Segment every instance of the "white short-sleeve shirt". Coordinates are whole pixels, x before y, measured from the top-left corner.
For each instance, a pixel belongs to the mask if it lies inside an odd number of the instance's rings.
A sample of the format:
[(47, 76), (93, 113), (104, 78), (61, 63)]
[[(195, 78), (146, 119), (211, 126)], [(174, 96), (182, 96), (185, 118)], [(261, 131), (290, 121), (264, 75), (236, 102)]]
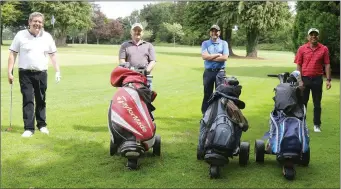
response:
[(15, 36), (9, 49), (10, 50), (19, 53), (18, 67), (23, 69), (36, 70), (40, 70), (40, 71), (48, 69), (49, 55), (57, 51), (55, 43), (51, 35), (47, 32), (42, 30), (36, 37), (28, 31), (30, 30), (25, 29), (18, 32)]

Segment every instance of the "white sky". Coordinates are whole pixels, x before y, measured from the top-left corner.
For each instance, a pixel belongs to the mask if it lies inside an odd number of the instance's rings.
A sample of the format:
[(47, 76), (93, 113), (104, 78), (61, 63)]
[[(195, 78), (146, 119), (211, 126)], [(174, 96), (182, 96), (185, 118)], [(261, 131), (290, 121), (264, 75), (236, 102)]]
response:
[(135, 10), (138, 10), (143, 9), (143, 5), (146, 5), (151, 3), (155, 3), (155, 1), (111, 1), (96, 1), (95, 3), (100, 5), (101, 9), (101, 10), (108, 18), (115, 19), (119, 17), (123, 17), (128, 16)]
[[(101, 10), (108, 18), (115, 19), (119, 17), (123, 17), (128, 16), (135, 10), (139, 10), (143, 8), (143, 5), (148, 5), (146, 4), (161, 2), (159, 1), (96, 1), (95, 3), (100, 5), (101, 9)], [(294, 5), (296, 1), (289, 1), (289, 4), (291, 7), (292, 10)]]

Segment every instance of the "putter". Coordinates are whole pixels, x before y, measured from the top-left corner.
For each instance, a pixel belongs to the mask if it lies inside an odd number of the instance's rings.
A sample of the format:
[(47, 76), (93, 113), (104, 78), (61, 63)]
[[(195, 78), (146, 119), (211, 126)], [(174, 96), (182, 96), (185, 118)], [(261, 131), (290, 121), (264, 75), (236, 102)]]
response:
[(13, 82), (12, 80), (11, 87), (10, 102), (10, 127), (5, 130), (7, 131), (11, 131), (12, 129), (12, 98), (13, 86)]

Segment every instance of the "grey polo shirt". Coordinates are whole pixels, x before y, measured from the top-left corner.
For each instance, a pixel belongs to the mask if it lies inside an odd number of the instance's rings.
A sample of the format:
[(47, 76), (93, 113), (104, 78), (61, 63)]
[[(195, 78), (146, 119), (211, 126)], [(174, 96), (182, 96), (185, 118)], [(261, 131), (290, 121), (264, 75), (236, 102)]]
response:
[(146, 66), (152, 61), (156, 61), (154, 48), (152, 44), (143, 40), (136, 44), (131, 40), (130, 41), (124, 42), (121, 46), (119, 53), (119, 59), (125, 59), (125, 61), (130, 63), (133, 66), (142, 66), (140, 65)]

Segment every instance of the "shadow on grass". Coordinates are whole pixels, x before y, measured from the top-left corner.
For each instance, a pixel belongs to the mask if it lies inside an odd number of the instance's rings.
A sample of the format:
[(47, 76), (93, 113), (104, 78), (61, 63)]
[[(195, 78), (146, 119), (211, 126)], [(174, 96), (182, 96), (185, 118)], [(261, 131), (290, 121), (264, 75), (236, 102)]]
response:
[(156, 116), (155, 121), (159, 120), (163, 122), (169, 123), (175, 125), (175, 124), (184, 123), (199, 123), (199, 122), (201, 118), (202, 117), (195, 117), (195, 116), (187, 118), (182, 117), (178, 117), (170, 116), (168, 117), (157, 117)]
[[(28, 144), (31, 142), (25, 142), (25, 145), (44, 146), (43, 150), (50, 155), (33, 155), (34, 152), (23, 152), (5, 160), (2, 158), (2, 187), (7, 188), (28, 188), (32, 187), (37, 188), (79, 188), (90, 187), (103, 188), (120, 187), (120, 185), (125, 184), (134, 177), (143, 177), (139, 172), (128, 170), (125, 166), (127, 159), (120, 156), (109, 156), (109, 141), (103, 148), (103, 144), (99, 142), (69, 139), (62, 140), (50, 137), (39, 138), (41, 144)], [(160, 157), (154, 157), (149, 154), (145, 157), (141, 158), (139, 163), (141, 166), (140, 171), (145, 172), (143, 169), (154, 166), (160, 161)], [(34, 161), (34, 163), (27, 159), (28, 157), (37, 158), (44, 161)], [(121, 181), (117, 183), (118, 179)], [(39, 153), (45, 152), (36, 152)]]
[[(187, 129), (188, 125), (199, 125), (199, 120), (200, 122), (201, 117), (188, 118), (168, 117), (156, 117), (155, 120), (156, 126), (158, 130), (158, 124), (162, 124), (163, 125), (161, 131), (160, 129), (161, 133), (163, 129), (170, 130), (171, 130), (179, 128), (183, 128), (185, 127), (181, 126), (182, 124), (187, 123), (186, 127)], [(95, 132), (109, 132), (108, 130), (108, 126), (106, 125), (73, 125), (73, 128), (78, 131)]]
[[(181, 56), (192, 57), (196, 57), (201, 58), (201, 54), (200, 52), (196, 53), (184, 52), (158, 52), (156, 53), (161, 54), (173, 56)], [(254, 58), (256, 57), (248, 57), (244, 56), (234, 55), (235, 56), (230, 56), (229, 59), (241, 59), (258, 60), (264, 60), (265, 58), (260, 57)]]
[(201, 58), (201, 56), (200, 52), (198, 53), (181, 52), (158, 52), (158, 54), (168, 55), (177, 56), (181, 56), (192, 57), (196, 57)]
[[(277, 74), (285, 72), (289, 72), (289, 73), (295, 70), (295, 69), (294, 65), (292, 68), (288, 67), (273, 67), (269, 66), (253, 67), (248, 67), (244, 66), (240, 67), (231, 67), (227, 66), (226, 71), (226, 75), (229, 76), (239, 76), (256, 77), (265, 78), (269, 77), (266, 75), (271, 74)], [(204, 68), (192, 68), (193, 70), (201, 72), (204, 72)], [(277, 78), (272, 78), (275, 79)]]
[[(164, 125), (160, 126), (160, 132), (171, 133), (188, 130), (194, 133), (188, 136), (179, 134), (175, 141), (169, 134), (162, 138), (161, 158), (148, 156), (140, 160), (140, 169), (136, 171), (130, 171), (125, 168), (126, 159), (119, 156), (109, 156), (109, 137), (100, 138), (86, 137), (77, 138), (70, 134), (59, 136), (52, 135), (29, 139), (17, 139), (24, 141), (22, 146), (41, 146), (37, 151), (26, 151), (24, 147), (22, 151), (16, 152), (11, 155), (3, 153), (2, 158), (2, 188), (27, 188), (31, 187), (40, 188), (118, 188), (127, 187), (132, 188), (136, 187), (143, 188), (179, 187), (183, 188), (192, 187), (249, 187), (258, 187), (273, 188), (282, 186), (293, 188), (300, 186), (307, 188), (314, 186), (321, 187), (329, 182), (328, 187), (336, 185), (331, 180), (336, 178), (337, 165), (330, 167), (322, 161), (326, 148), (317, 149), (316, 144), (326, 139), (322, 136), (314, 138), (315, 145), (312, 152), (312, 167), (297, 167), (297, 179), (292, 186), (283, 178), (280, 167), (276, 160), (274, 155), (267, 155), (264, 164), (255, 163), (254, 154), (254, 140), (261, 137), (263, 133), (267, 131), (267, 126), (250, 130), (243, 134), (242, 141), (250, 141), (250, 157), (249, 164), (243, 168), (238, 163), (239, 156), (232, 159), (229, 164), (222, 168), (220, 180), (209, 180), (209, 166), (205, 161), (196, 161), (196, 149), (200, 117), (192, 117), (188, 118), (159, 116), (155, 119)], [(99, 125), (94, 126), (74, 125), (75, 129), (92, 132), (108, 132), (107, 127)], [(250, 123), (260, 123), (260, 116), (255, 115), (246, 117)], [(326, 173), (320, 170), (327, 167), (330, 171), (327, 181), (320, 181), (319, 178), (323, 177)], [(260, 114), (268, 114), (270, 110), (256, 111)], [(332, 145), (330, 150), (340, 149), (338, 145)], [(339, 120), (333, 120), (330, 125), (336, 125)], [(329, 156), (335, 160), (339, 157), (334, 154)], [(326, 105), (334, 102), (327, 100)], [(331, 139), (336, 140), (339, 136)]]
[[(1, 131), (3, 134), (8, 133), (23, 133), (24, 131), (24, 126), (18, 125), (12, 125), (11, 129), (10, 130), (10, 125), (1, 125)], [(36, 130), (38, 130), (37, 128)]]
[[(294, 67), (280, 67), (262, 66), (256, 67), (248, 66), (234, 67), (230, 67), (227, 65), (226, 71), (226, 75), (229, 76), (242, 76), (253, 77), (266, 78), (268, 74), (277, 74), (285, 72), (289, 72), (290, 73), (296, 69), (295, 65), (292, 66)], [(204, 72), (204, 68), (192, 68), (193, 70), (198, 71), (202, 73)], [(340, 75), (339, 75), (332, 77), (338, 80), (340, 79)]]
[(156, 117), (155, 121), (156, 123), (157, 129), (160, 128), (160, 132), (166, 131), (183, 132), (191, 132), (192, 130), (199, 131), (201, 117), (180, 118), (178, 117)]
[(79, 131), (94, 132), (108, 132), (108, 126), (106, 125), (73, 125), (73, 127), (74, 129)]
[[(5, 188), (27, 188), (31, 187), (40, 188), (108, 188), (127, 187), (132, 188), (136, 187), (145, 188), (149, 187), (158, 188), (165, 187), (169, 188), (174, 187), (226, 187), (228, 183), (228, 187), (256, 187), (261, 183), (268, 183), (261, 186), (264, 187), (275, 187), (287, 182), (281, 176), (281, 168), (276, 161), (274, 155), (267, 155), (264, 164), (256, 164), (253, 156), (254, 146), (254, 139), (260, 137), (250, 136), (250, 160), (248, 165), (244, 167), (238, 165), (238, 161), (239, 157), (236, 157), (228, 164), (221, 169), (221, 179), (217, 180), (209, 180), (209, 165), (205, 162), (196, 160), (197, 131), (195, 134), (187, 137), (182, 137), (172, 141), (171, 137), (162, 137), (162, 157), (152, 157), (149, 155), (139, 160), (140, 168), (137, 172), (125, 169), (126, 159), (119, 156), (109, 156), (109, 137), (101, 138), (96, 138), (91, 137), (86, 140), (83, 138), (76, 138), (71, 135), (54, 137), (55, 136), (43, 137), (39, 137), (38, 140), (25, 141), (22, 145), (33, 146), (42, 145), (42, 151), (32, 152), (23, 151), (13, 156), (6, 155), (6, 158), (2, 157), (2, 186)], [(175, 133), (178, 129), (198, 131), (200, 118), (158, 117), (160, 121), (176, 126), (174, 127), (162, 126), (161, 132), (168, 130)], [(318, 172), (316, 168), (317, 164), (314, 168), (299, 168), (297, 177), (302, 180), (296, 181), (302, 184), (306, 184), (308, 179), (313, 180), (320, 177), (325, 172)], [(97, 129), (108, 132), (106, 126), (96, 126), (92, 128), (91, 126), (76, 125), (73, 127), (86, 131), (97, 131)], [(257, 120), (256, 116), (250, 116), (248, 120)], [(274, 178), (277, 182), (266, 182)], [(265, 133), (266, 129), (259, 132)], [(31, 160), (39, 159), (32, 163)], [(37, 152), (42, 154), (36, 156)], [(252, 130), (252, 134), (257, 133)], [(253, 180), (251, 184), (249, 180)]]

